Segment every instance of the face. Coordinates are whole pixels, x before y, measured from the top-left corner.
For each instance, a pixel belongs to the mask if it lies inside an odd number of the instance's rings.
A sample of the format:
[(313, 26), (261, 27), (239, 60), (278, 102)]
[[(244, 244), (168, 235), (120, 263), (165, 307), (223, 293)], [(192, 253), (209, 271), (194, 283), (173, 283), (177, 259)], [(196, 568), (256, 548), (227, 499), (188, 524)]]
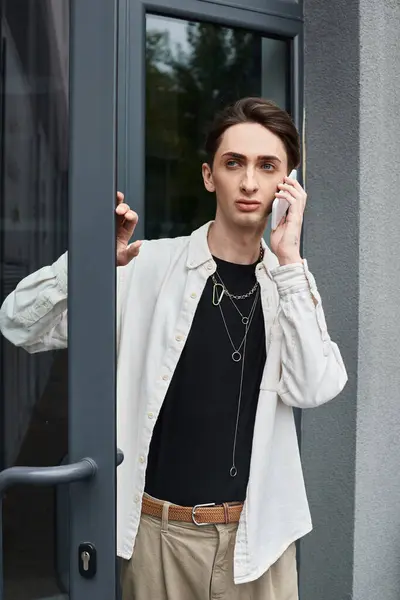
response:
[(202, 168), (204, 184), (207, 190), (216, 193), (217, 205), (216, 221), (223, 220), (226, 226), (249, 228), (261, 231), (265, 228), (268, 216), (271, 212), (277, 186), (288, 173), (287, 155), (285, 147), (280, 138), (264, 127), (256, 123), (243, 123), (231, 127), (223, 134), (220, 145), (216, 153), (212, 169), (209, 164), (204, 164)]

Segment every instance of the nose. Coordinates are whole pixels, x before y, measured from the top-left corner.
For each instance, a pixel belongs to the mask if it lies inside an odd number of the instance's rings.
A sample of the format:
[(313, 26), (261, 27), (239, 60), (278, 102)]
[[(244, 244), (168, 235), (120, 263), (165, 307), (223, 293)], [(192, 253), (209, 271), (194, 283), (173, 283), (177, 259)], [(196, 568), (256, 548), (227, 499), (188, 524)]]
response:
[(246, 194), (251, 195), (257, 192), (259, 188), (259, 186), (256, 178), (254, 169), (248, 168), (245, 173), (240, 185), (241, 192)]

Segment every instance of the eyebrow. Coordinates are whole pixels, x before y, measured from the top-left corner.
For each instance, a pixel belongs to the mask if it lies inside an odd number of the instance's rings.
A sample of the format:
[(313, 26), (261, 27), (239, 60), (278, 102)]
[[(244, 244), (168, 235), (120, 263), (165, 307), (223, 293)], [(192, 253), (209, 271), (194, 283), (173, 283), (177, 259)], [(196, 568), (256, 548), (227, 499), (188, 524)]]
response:
[[(257, 160), (263, 160), (276, 161), (280, 163), (282, 162), (280, 158), (274, 155), (261, 155), (257, 157)], [(246, 156), (242, 154), (229, 151), (222, 155), (223, 157), (226, 156), (230, 156), (234, 158), (241, 159), (246, 159)]]

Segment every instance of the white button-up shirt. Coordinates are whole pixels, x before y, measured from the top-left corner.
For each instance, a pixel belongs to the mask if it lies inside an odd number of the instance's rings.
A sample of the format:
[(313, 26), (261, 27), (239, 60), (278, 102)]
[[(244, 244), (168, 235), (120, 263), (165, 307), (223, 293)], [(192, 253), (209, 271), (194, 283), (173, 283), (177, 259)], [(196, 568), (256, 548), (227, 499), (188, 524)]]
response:
[[(347, 375), (339, 350), (328, 334), (320, 297), (306, 262), (281, 267), (270, 250), (265, 248), (264, 259), (256, 268), (256, 276), (260, 286), (266, 336), (267, 357), (260, 388), (254, 431), (250, 471), (247, 493), (237, 532), (234, 562), (234, 582), (243, 583), (257, 579), (278, 559), (290, 544), (309, 532), (312, 527), (303, 479), (292, 407), (308, 408), (320, 405), (334, 398), (345, 386)], [(207, 243), (208, 223), (188, 237), (144, 242), (138, 257), (125, 267), (118, 268), (117, 282), (117, 441), (126, 458), (117, 471), (117, 554), (127, 560), (131, 557), (140, 519), (149, 447), (155, 423), (192, 324), (196, 309), (207, 280), (217, 269)], [(15, 344), (33, 352), (67, 347), (67, 257), (65, 253), (53, 265), (45, 267), (21, 281), (14, 292), (7, 297), (0, 312), (0, 324), (3, 334)]]

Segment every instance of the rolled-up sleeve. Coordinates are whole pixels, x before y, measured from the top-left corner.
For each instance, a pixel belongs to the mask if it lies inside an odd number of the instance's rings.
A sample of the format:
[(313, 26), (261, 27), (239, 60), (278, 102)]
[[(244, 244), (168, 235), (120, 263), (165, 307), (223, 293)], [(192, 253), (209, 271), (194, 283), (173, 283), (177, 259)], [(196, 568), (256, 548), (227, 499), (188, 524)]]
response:
[(67, 347), (67, 289), (68, 273), (67, 268), (68, 256), (65, 252), (56, 262), (37, 271), (24, 278), (17, 286), (15, 290), (5, 299), (0, 311), (0, 329), (3, 335), (16, 346), (20, 346), (31, 353)]
[(321, 405), (336, 397), (343, 389), (347, 381), (347, 373), (337, 344), (332, 341), (328, 332), (320, 295), (314, 278), (308, 268), (307, 261), (278, 267), (271, 271), (271, 275), (277, 286), (279, 297), (279, 307), (277, 317), (277, 323), (282, 333), (281, 352), (281, 377), (277, 391), (282, 401), (288, 405), (301, 408), (308, 408)]

